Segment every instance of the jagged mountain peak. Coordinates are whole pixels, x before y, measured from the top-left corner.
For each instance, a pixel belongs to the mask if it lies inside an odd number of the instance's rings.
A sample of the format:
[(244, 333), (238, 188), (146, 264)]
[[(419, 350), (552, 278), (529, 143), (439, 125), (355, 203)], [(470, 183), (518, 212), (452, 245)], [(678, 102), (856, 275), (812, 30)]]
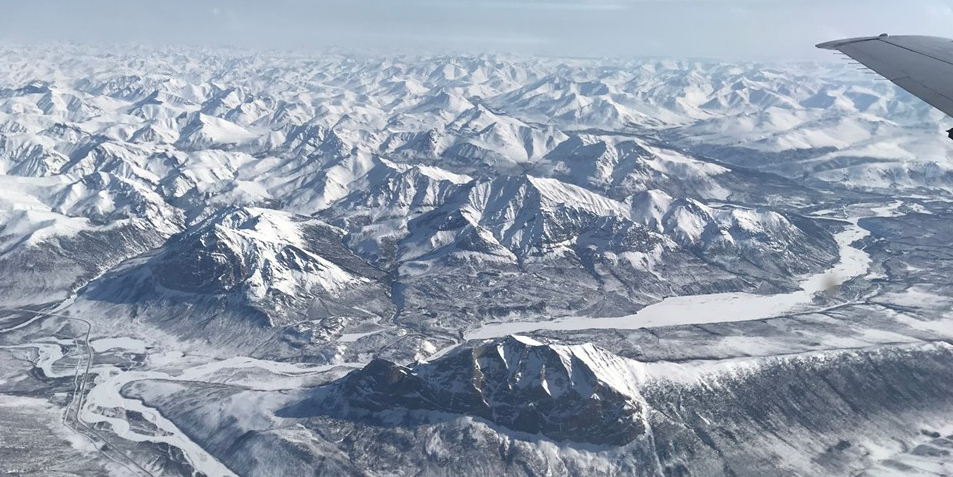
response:
[(654, 189), (650, 189), (639, 193), (631, 198), (630, 201), (634, 217), (643, 223), (657, 227), (661, 224), (663, 219), (671, 208), (675, 199), (664, 191)]
[(445, 88), (441, 88), (437, 92), (425, 97), (417, 104), (407, 111), (410, 113), (417, 113), (436, 112), (442, 115), (459, 115), (479, 107), (472, 103), (463, 96)]
[(234, 147), (239, 144), (253, 140), (256, 136), (254, 133), (228, 120), (202, 113), (193, 113), (186, 117), (178, 139), (175, 143), (177, 147), (186, 150), (194, 150), (224, 148)]
[(268, 327), (282, 327), (310, 317), (321, 317), (328, 313), (346, 313), (362, 299), (365, 307), (376, 310), (387, 308), (385, 275), (351, 253), (343, 244), (341, 231), (316, 219), (268, 209), (241, 207), (231, 207), (217, 211), (170, 239), (160, 248), (146, 255), (126, 262), (90, 285), (81, 298), (85, 300), (109, 301), (147, 307), (173, 299), (187, 307), (178, 319), (207, 319), (224, 313)]
[(501, 128), (503, 124), (514, 124), (518, 125), (522, 123), (515, 119), (501, 116), (496, 113), (483, 104), (479, 103), (471, 107), (462, 111), (447, 127), (449, 129), (468, 132), (479, 132), (499, 124)]
[[(523, 335), (510, 335), (505, 337), (480, 343), (470, 349), (465, 349), (444, 357), (448, 362), (471, 361), (475, 370), (484, 375), (497, 374), (504, 377), (508, 388), (535, 388), (552, 397), (557, 397), (570, 393), (588, 399), (598, 395), (600, 388), (610, 388), (616, 392), (634, 397), (638, 396), (637, 382), (634, 376), (633, 363), (588, 343), (577, 345), (547, 344)], [(433, 368), (425, 368), (417, 374), (426, 378)]]
[(542, 435), (552, 439), (607, 445), (624, 445), (646, 433), (643, 414), (646, 410), (639, 396), (632, 367), (628, 361), (591, 345), (568, 346), (548, 345), (521, 336), (511, 336), (463, 349), (434, 361), (406, 367), (384, 360), (374, 360), (362, 369), (351, 373), (336, 383), (317, 390), (311, 399), (283, 411), (287, 415), (327, 414), (345, 417), (362, 413), (401, 409), (420, 412), (433, 411), (475, 416), (519, 432)]
[(492, 221), (502, 218), (513, 219), (515, 210), (530, 206), (546, 211), (565, 210), (574, 210), (597, 216), (629, 216), (629, 208), (624, 204), (605, 197), (579, 186), (565, 183), (555, 179), (533, 176), (528, 174), (518, 175), (477, 182), (467, 193), (467, 209), (480, 216), (490, 216)]

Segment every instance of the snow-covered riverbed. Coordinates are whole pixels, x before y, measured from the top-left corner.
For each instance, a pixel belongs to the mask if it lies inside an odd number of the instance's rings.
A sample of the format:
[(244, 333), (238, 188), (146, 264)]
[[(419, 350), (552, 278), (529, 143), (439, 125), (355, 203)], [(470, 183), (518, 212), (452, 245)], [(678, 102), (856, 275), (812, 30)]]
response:
[[(237, 357), (231, 359), (216, 361), (183, 369), (182, 374), (174, 375), (157, 371), (124, 371), (110, 365), (98, 366), (92, 370), (98, 375), (85, 400), (82, 416), (84, 423), (108, 423), (116, 435), (124, 439), (135, 442), (155, 442), (168, 444), (181, 450), (195, 470), (209, 476), (231, 476), (236, 475), (188, 437), (174, 424), (154, 409), (146, 406), (139, 400), (127, 398), (121, 395), (122, 388), (132, 382), (150, 380), (214, 382), (215, 376), (229, 370), (258, 368), (280, 376), (298, 376), (324, 372), (340, 365), (307, 367), (292, 364), (267, 361), (244, 357)], [(114, 417), (102, 411), (110, 409), (121, 409), (138, 412), (161, 430), (160, 434), (143, 434), (136, 431), (122, 418)], [(128, 341), (135, 346), (135, 340)]]
[[(249, 388), (270, 390), (301, 386), (303, 378), (342, 367), (357, 367), (363, 363), (347, 363), (336, 365), (308, 366), (243, 357), (199, 363), (179, 352), (156, 353), (149, 356), (147, 365), (173, 371), (145, 370), (125, 370), (111, 364), (92, 363), (87, 369), (85, 361), (61, 363), (66, 356), (63, 346), (77, 345), (76, 340), (57, 340), (51, 337), (37, 342), (0, 346), (5, 349), (35, 349), (37, 354), (34, 364), (48, 378), (76, 377), (77, 386), (83, 381), (89, 389), (78, 402), (81, 406), (77, 416), (82, 424), (107, 425), (115, 435), (127, 441), (162, 443), (179, 449), (190, 464), (197, 472), (210, 477), (229, 477), (235, 474), (159, 412), (147, 406), (139, 400), (124, 397), (120, 392), (126, 384), (142, 381), (220, 382), (235, 370), (260, 370), (274, 377), (274, 382), (267, 379), (253, 382)], [(124, 351), (134, 353), (147, 353), (148, 345), (144, 340), (127, 337), (111, 337), (92, 340), (88, 345), (91, 352)], [(120, 409), (139, 413), (161, 432), (140, 432), (127, 422), (124, 415), (115, 413)], [(77, 320), (66, 316), (32, 311), (36, 316), (23, 324), (0, 330), (6, 332), (22, 329), (42, 319), (56, 319)]]
[[(746, 321), (770, 318), (808, 310), (816, 294), (835, 289), (849, 280), (867, 274), (871, 261), (870, 256), (860, 248), (856, 248), (852, 245), (870, 233), (858, 225), (859, 218), (848, 219), (848, 227), (835, 235), (840, 254), (840, 261), (824, 272), (805, 277), (799, 290), (789, 293), (770, 295), (759, 295), (747, 293), (727, 293), (671, 297), (649, 306), (632, 315), (606, 318), (574, 317), (550, 321), (513, 322), (488, 324), (466, 333), (466, 340), (495, 338), (512, 334), (546, 330), (633, 329), (709, 323)], [(896, 209), (903, 203), (896, 203), (890, 206), (872, 209), (875, 216), (894, 216)]]

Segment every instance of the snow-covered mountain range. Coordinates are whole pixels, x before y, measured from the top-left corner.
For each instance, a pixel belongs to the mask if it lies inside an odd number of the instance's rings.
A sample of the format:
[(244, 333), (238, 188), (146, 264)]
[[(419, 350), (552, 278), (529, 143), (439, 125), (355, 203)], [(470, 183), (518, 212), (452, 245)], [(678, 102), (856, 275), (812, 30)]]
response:
[[(390, 282), (380, 290), (415, 327), (451, 321), (443, 330), (455, 334), (457, 326), (521, 312), (615, 314), (632, 311), (666, 296), (700, 292), (793, 287), (797, 275), (821, 269), (836, 258), (829, 234), (777, 208), (777, 195), (798, 186), (773, 177), (778, 194), (751, 194), (766, 181), (755, 173), (720, 164), (662, 141), (658, 136), (674, 127), (685, 132), (705, 121), (748, 115), (766, 105), (809, 123), (818, 113), (800, 104), (830, 88), (816, 78), (812, 90), (801, 77), (680, 62), (601, 63), (493, 57), (383, 58), (298, 58), (196, 52), (185, 57), (161, 51), (99, 53), (74, 47), (72, 53), (86, 59), (54, 74), (58, 50), (6, 50), (3, 55), (15, 66), (6, 70), (0, 97), (0, 167), (13, 188), (5, 235), (4, 271), (23, 274), (23, 260), (53, 260), (65, 271), (24, 289), (26, 279), (10, 280), (7, 304), (52, 301), (88, 286), (82, 297), (144, 306), (145, 296), (174, 291), (252, 302), (263, 324), (294, 324), (283, 308), (258, 303), (319, 288), (333, 296), (365, 275), (314, 279), (267, 242), (289, 248), (297, 231), (268, 226), (253, 235), (220, 231), (243, 227), (226, 208), (258, 208), (314, 217), (338, 228), (348, 248)], [(185, 259), (204, 270), (171, 286), (141, 276), (168, 276), (169, 263)], [(461, 303), (450, 289), (471, 288), (471, 295), (492, 294), (492, 303)], [(108, 280), (143, 284), (107, 297)], [(200, 277), (225, 260), (220, 277)], [(564, 289), (560, 276), (572, 276), (575, 291)], [(95, 241), (114, 243), (110, 250), (96, 251)], [(795, 127), (791, 118), (773, 125)]]
[[(923, 436), (949, 433), (950, 316), (943, 244), (953, 180), (942, 116), (891, 86), (844, 66), (814, 63), (768, 64), (669, 60), (573, 59), (496, 56), (391, 57), (177, 48), (0, 45), (0, 359), (14, 371), (0, 373), (0, 396), (47, 393), (77, 431), (97, 444), (91, 451), (137, 475), (409, 475), (766, 475), (849, 475), (911, 459)], [(865, 432), (854, 439), (835, 424)]]

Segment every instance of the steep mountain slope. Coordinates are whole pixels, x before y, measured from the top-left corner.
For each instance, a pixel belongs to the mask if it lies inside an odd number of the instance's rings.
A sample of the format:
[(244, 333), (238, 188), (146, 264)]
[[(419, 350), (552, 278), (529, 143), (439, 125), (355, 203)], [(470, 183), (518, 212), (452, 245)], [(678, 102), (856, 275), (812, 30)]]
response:
[(644, 410), (631, 376), (619, 368), (624, 365), (617, 357), (589, 345), (580, 347), (546, 346), (527, 338), (516, 336), (458, 352), (431, 364), (424, 364), (410, 369), (384, 361), (373, 361), (360, 371), (351, 374), (337, 386), (328, 389), (286, 413), (308, 415), (314, 413), (350, 413), (352, 409), (377, 412), (395, 408), (422, 409), (474, 415), (521, 432), (540, 434), (560, 440), (570, 440), (608, 445), (624, 445), (645, 434)]
[(97, 455), (110, 466), (155, 475), (650, 475), (655, 476), (856, 475), (904, 462), (930, 467), (951, 433), (950, 260), (951, 176), (940, 118), (901, 92), (840, 65), (648, 60), (531, 58), (493, 55), (400, 57), (186, 48), (3, 45), (0, 49), (0, 417), (0, 435), (33, 436), (16, 403), (45, 411), (71, 442), (92, 442), (71, 450)]
[[(839, 81), (825, 84), (811, 65), (724, 65), (669, 61), (603, 62), (496, 57), (391, 59), (249, 55), (240, 59), (198, 50), (192, 56), (145, 50), (128, 54), (155, 68), (140, 72), (115, 58), (72, 64), (69, 73), (51, 78), (45, 66), (61, 52), (37, 48), (31, 60), (14, 51), (9, 56), (17, 66), (0, 76), (0, 169), (9, 176), (60, 177), (78, 184), (38, 199), (64, 218), (93, 220), (97, 225), (142, 220), (159, 231), (100, 266), (82, 265), (87, 280), (124, 260), (156, 248), (169, 236), (234, 207), (263, 208), (322, 218), (342, 228), (347, 248), (393, 278), (389, 294), (407, 327), (438, 328), (452, 336), (464, 324), (529, 314), (611, 316), (629, 313), (668, 296), (726, 291), (767, 292), (794, 288), (802, 275), (824, 269), (836, 260), (832, 237), (795, 211), (825, 199), (799, 181), (784, 180), (806, 172), (807, 160), (784, 168), (756, 166), (742, 156), (691, 152), (710, 142), (734, 152), (732, 140), (758, 141), (738, 134), (771, 134), (793, 140), (802, 131), (821, 127), (853, 146), (872, 139), (872, 129), (918, 135), (930, 117), (895, 94), (834, 69), (821, 68)], [(945, 187), (941, 168), (935, 173), (883, 174), (924, 189)], [(836, 163), (825, 158), (810, 169), (812, 181), (838, 180)], [(270, 308), (267, 294), (247, 292), (252, 309)], [(886, 125), (874, 116), (890, 112), (902, 122)], [(85, 284), (57, 285), (59, 297)], [(75, 46), (73, 53), (84, 58), (93, 54)], [(236, 250), (237, 258), (258, 248)], [(811, 148), (831, 145), (815, 140)]]
[(335, 206), (322, 211), (318, 214), (349, 230), (348, 241), (355, 251), (375, 263), (391, 268), (397, 258), (397, 244), (408, 232), (409, 219), (443, 205), (455, 191), (472, 180), (469, 176), (455, 174), (435, 167), (420, 165), (410, 166), (382, 160), (365, 176), (366, 186), (358, 188), (337, 202)]
[(63, 176), (36, 178), (0, 176), (0, 268), (6, 278), (0, 282), (3, 306), (20, 306), (61, 301), (97, 276), (122, 261), (159, 245), (180, 227), (183, 219), (178, 212), (168, 206), (154, 193), (136, 183), (105, 173), (95, 173), (76, 181)]
[[(264, 209), (234, 208), (221, 210), (171, 238), (160, 248), (125, 262), (88, 285), (78, 299), (78, 306), (90, 306), (98, 302), (124, 304), (132, 315), (141, 315), (178, 333), (189, 334), (191, 329), (213, 327), (230, 337), (240, 330), (263, 328), (283, 329), (304, 322), (316, 322), (328, 317), (351, 316), (379, 317), (392, 314), (386, 275), (367, 264), (344, 247), (339, 231), (317, 220)], [(256, 339), (254, 334), (241, 338), (232, 336), (233, 344)]]
[[(449, 467), (467, 475), (633, 475), (662, 476), (853, 475), (881, 463), (881, 457), (931, 442), (952, 424), (949, 417), (952, 349), (948, 344), (902, 345), (763, 358), (648, 363), (626, 359), (592, 346), (546, 344), (523, 337), (512, 337), (468, 347), (434, 361), (406, 367), (379, 360), (332, 382), (291, 396), (185, 383), (149, 382), (133, 384), (124, 392), (158, 407), (209, 445), (209, 449), (241, 474), (256, 475), (285, 472), (303, 465), (345, 475), (388, 472), (443, 476)], [(295, 459), (267, 458), (294, 453)], [(241, 403), (256, 402), (252, 411)]]
[[(399, 301), (410, 313), (424, 315), (448, 305), (453, 321), (480, 319), (480, 315), (499, 317), (528, 313), (559, 315), (561, 309), (605, 316), (626, 314), (666, 296), (728, 291), (753, 286), (784, 288), (793, 285), (770, 277), (797, 276), (834, 259), (837, 252), (825, 242), (830, 235), (802, 219), (790, 219), (774, 212), (727, 207), (712, 208), (691, 200), (678, 202), (664, 194), (644, 193), (628, 205), (554, 179), (523, 176), (474, 181), (459, 190), (443, 205), (408, 222), (408, 234), (398, 245)], [(480, 290), (480, 296), (463, 304), (442, 298), (454, 289)]]

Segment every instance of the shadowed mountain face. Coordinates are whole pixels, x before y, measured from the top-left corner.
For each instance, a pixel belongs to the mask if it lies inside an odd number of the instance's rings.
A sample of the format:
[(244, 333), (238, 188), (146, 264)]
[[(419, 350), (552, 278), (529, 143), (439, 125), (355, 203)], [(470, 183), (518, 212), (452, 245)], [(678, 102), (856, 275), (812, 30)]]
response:
[[(953, 348), (945, 344), (795, 357), (692, 365), (652, 365), (623, 358), (591, 345), (548, 345), (520, 336), (511, 336), (454, 352), (435, 361), (406, 367), (378, 359), (332, 384), (315, 390), (310, 398), (278, 412), (278, 416), (300, 418), (322, 416), (386, 426), (394, 410), (431, 411), (479, 418), (511, 430), (554, 440), (623, 447), (651, 432), (656, 446), (670, 446), (671, 459), (690, 459), (691, 453), (714, 451), (739, 460), (754, 459), (750, 465), (765, 465), (758, 459), (778, 459), (773, 450), (757, 448), (768, 436), (784, 443), (786, 435), (802, 437), (800, 433), (812, 433), (829, 441), (850, 431), (839, 424), (843, 412), (862, 413), (868, 417), (857, 425), (876, 426), (876, 422), (952, 406), (947, 365), (953, 361)], [(426, 412), (415, 419), (421, 423), (429, 421)], [(859, 386), (865, 390), (861, 396), (849, 390)], [(810, 441), (798, 442), (797, 446), (817, 446)]]
[(304, 320), (355, 312), (350, 308), (355, 306), (385, 311), (391, 306), (386, 275), (357, 257), (344, 246), (341, 231), (315, 219), (266, 209), (229, 208), (220, 211), (168, 240), (164, 246), (150, 253), (127, 262), (106, 274), (86, 290), (85, 296), (96, 300), (146, 308), (179, 307), (182, 314), (201, 320), (220, 314), (260, 321), (263, 326), (281, 328)]
[[(908, 462), (926, 466), (943, 459), (953, 408), (953, 347), (947, 344), (912, 344), (773, 357), (755, 357), (672, 362), (644, 362), (623, 358), (596, 346), (544, 344), (518, 335), (468, 346), (432, 361), (405, 367), (379, 359), (332, 382), (295, 393), (275, 394), (195, 383), (135, 383), (123, 392), (158, 407), (230, 464), (257, 476), (290, 471), (302, 463), (342, 474), (415, 471), (427, 475), (443, 475), (448, 465), (465, 475), (627, 475), (664, 476), (855, 475), (870, 467), (901, 468)], [(297, 459), (270, 459), (266, 457), (291, 452)], [(251, 413), (245, 402), (257, 403)], [(897, 445), (898, 438), (912, 445)]]
[(300, 417), (315, 414), (358, 416), (366, 412), (381, 412), (397, 408), (444, 412), (478, 417), (516, 431), (542, 435), (552, 439), (621, 446), (645, 434), (644, 409), (633, 389), (625, 368), (615, 368), (624, 361), (592, 346), (569, 347), (544, 345), (526, 338), (515, 336), (457, 352), (433, 362), (408, 368), (383, 360), (374, 360), (361, 370), (353, 372), (336, 384), (318, 391), (309, 401), (288, 410), (285, 415)]
[(292, 475), (540, 476), (639, 475), (657, 477), (880, 476), (886, 468), (935, 477), (949, 475), (949, 438), (953, 433), (953, 271), (950, 258), (953, 170), (936, 115), (919, 102), (846, 66), (484, 56), (387, 57), (173, 48), (4, 45), (0, 47), (0, 438), (0, 470), (40, 469), (55, 447), (75, 474), (108, 475), (121, 466), (153, 475), (261, 476)]
[[(199, 308), (250, 316), (254, 322), (280, 328), (343, 315), (371, 322), (408, 318), (403, 326), (451, 337), (464, 327), (529, 314), (551, 316), (621, 316), (670, 296), (735, 291), (774, 292), (796, 290), (801, 275), (826, 269), (838, 259), (830, 232), (801, 216), (796, 207), (820, 200), (817, 192), (785, 177), (727, 165), (693, 153), (692, 128), (709, 127), (710, 142), (729, 147), (735, 143), (725, 124), (770, 108), (773, 115), (761, 121), (767, 130), (818, 129), (831, 113), (816, 106), (815, 95), (838, 99), (854, 93), (853, 85), (832, 88), (793, 66), (788, 76), (749, 64), (747, 69), (695, 63), (555, 60), (497, 57), (446, 57), (378, 60), (336, 57), (251, 56), (240, 59), (197, 50), (186, 55), (141, 51), (141, 67), (74, 46), (72, 54), (86, 59), (52, 80), (43, 69), (60, 52), (35, 49), (28, 60), (11, 50), (18, 74), (0, 76), (0, 172), (13, 194), (4, 197), (1, 268), (11, 276), (27, 276), (23, 264), (62, 269), (62, 276), (12, 280), (5, 301), (28, 303), (45, 294), (51, 302), (80, 291), (77, 303), (126, 303), (129, 317), (147, 312), (153, 322), (176, 324), (183, 313), (176, 300), (199, 303)], [(285, 231), (259, 219), (233, 220), (236, 209), (263, 217), (287, 214), (319, 218), (337, 230), (314, 224), (304, 227), (335, 239), (285, 241)], [(901, 102), (880, 105), (915, 119), (918, 113)], [(98, 251), (107, 240), (115, 249)], [(670, 141), (672, 131), (686, 133)]]

